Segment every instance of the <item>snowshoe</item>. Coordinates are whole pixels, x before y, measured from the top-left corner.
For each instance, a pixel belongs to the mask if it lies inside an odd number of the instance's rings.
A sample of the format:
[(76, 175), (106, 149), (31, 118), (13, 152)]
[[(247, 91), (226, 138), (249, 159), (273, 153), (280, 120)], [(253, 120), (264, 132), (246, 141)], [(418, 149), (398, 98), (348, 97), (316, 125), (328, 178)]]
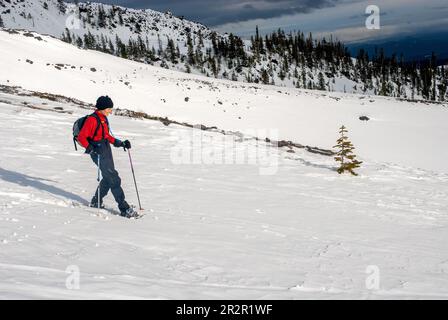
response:
[[(92, 202), (89, 204), (89, 207), (96, 208), (98, 208), (98, 203)], [(101, 203), (99, 208), (101, 209), (105, 209), (105, 207), (104, 203)]]
[(141, 217), (141, 215), (131, 206), (125, 211), (121, 212), (120, 216), (131, 219), (137, 219)]

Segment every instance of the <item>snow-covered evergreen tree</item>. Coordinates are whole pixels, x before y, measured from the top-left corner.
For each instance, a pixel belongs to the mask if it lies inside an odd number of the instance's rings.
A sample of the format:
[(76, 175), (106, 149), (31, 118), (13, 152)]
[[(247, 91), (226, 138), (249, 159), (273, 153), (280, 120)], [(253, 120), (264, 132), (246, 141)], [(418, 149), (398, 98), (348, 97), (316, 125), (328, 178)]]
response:
[(319, 72), (318, 77), (318, 89), (320, 90), (324, 90), (322, 91), (326, 90), (326, 86), (324, 77), (322, 73), (323, 72)]
[(66, 5), (64, 1), (62, 0), (57, 0), (57, 7), (61, 14), (65, 14), (66, 12)]

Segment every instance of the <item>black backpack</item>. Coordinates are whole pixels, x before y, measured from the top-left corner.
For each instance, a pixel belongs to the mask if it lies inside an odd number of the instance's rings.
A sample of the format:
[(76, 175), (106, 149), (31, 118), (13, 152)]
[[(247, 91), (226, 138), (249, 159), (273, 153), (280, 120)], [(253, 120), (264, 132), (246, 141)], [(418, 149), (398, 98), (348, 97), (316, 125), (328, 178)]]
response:
[[(77, 149), (77, 143), (81, 145), (78, 140), (78, 136), (84, 125), (88, 117), (92, 116), (96, 118), (97, 122), (97, 126), (93, 135), (93, 137), (95, 137), (98, 131), (101, 124), (101, 121), (97, 114), (93, 113), (94, 114), (87, 115), (81, 118), (77, 119), (74, 123), (72, 131), (73, 131), (73, 140), (75, 148), (76, 151)], [(104, 129), (103, 131), (103, 139), (104, 137)]]

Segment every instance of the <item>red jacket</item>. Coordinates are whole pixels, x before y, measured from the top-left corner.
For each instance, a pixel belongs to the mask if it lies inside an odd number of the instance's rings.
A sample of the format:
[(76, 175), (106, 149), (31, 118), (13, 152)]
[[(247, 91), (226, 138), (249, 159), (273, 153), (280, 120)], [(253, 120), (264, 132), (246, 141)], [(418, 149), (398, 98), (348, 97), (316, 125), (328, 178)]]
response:
[(112, 136), (110, 134), (107, 122), (106, 123), (106, 118), (103, 114), (96, 110), (95, 113), (101, 120), (101, 124), (98, 129), (97, 134), (93, 137), (96, 128), (98, 124), (97, 118), (93, 116), (89, 116), (86, 120), (78, 136), (78, 140), (83, 147), (87, 148), (89, 144), (88, 139), (93, 141), (97, 141), (102, 140), (104, 131), (104, 139), (108, 140), (112, 145), (116, 139)]

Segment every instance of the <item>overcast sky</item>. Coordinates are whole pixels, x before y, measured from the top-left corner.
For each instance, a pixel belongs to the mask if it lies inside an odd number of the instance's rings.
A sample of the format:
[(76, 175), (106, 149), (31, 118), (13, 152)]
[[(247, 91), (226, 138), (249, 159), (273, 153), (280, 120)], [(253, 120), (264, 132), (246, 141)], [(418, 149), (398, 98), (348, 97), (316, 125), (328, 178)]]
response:
[[(448, 31), (448, 0), (377, 0), (373, 1), (359, 0), (196, 0), (96, 0), (105, 3), (111, 3), (134, 8), (146, 8), (162, 11), (170, 10), (174, 15), (179, 16), (183, 15), (187, 19), (199, 22), (221, 32), (231, 32), (244, 37), (253, 34), (257, 24), (262, 33), (268, 33), (279, 28), (286, 30), (300, 30), (306, 32), (312, 32), (317, 35), (326, 35), (331, 33), (344, 42), (352, 42), (367, 41), (393, 37), (439, 31)], [(370, 3), (379, 6), (381, 17), (381, 30), (368, 30), (365, 26), (366, 17), (365, 10)]]

